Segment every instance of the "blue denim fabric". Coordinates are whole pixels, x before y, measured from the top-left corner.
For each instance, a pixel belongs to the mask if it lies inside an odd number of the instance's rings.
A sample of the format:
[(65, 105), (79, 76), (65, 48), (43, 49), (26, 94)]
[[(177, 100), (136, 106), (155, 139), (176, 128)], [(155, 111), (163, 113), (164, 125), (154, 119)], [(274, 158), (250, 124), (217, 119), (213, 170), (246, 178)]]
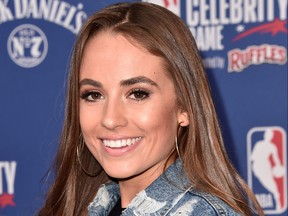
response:
[[(126, 209), (122, 212), (122, 216), (174, 216), (178, 215), (185, 216), (205, 216), (210, 215), (233, 216), (239, 215), (225, 203), (216, 197), (209, 194), (197, 191), (192, 187), (190, 182), (183, 170), (181, 161), (178, 160), (166, 170), (165, 173), (160, 176), (149, 186), (138, 194), (131, 202)], [(107, 216), (114, 206), (120, 197), (119, 185), (111, 181), (110, 183), (103, 185), (99, 189), (94, 200), (90, 204), (88, 208), (88, 216)]]

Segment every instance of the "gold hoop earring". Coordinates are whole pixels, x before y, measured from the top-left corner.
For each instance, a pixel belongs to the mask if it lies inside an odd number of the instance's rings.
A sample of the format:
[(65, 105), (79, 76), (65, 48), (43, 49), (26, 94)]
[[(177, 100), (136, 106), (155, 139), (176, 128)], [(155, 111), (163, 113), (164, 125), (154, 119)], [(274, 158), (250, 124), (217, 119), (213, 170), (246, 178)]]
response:
[(79, 142), (81, 147), (81, 151), (79, 151), (79, 144), (76, 148), (76, 152), (77, 160), (82, 170), (85, 173), (89, 176), (91, 177), (95, 177), (99, 175), (101, 171), (101, 170), (92, 174), (87, 171), (83, 166), (83, 164), (82, 164), (80, 155), (81, 155), (85, 145), (84, 140), (82, 134), (82, 132), (79, 137)]
[(181, 156), (178, 143), (178, 137), (180, 133), (180, 129), (182, 128), (180, 124), (182, 123), (180, 122), (177, 127), (176, 135), (175, 140), (175, 145), (176, 151), (180, 160), (181, 160)]
[(176, 134), (175, 141), (175, 147), (179, 158), (181, 159), (180, 153), (178, 145), (178, 138)]

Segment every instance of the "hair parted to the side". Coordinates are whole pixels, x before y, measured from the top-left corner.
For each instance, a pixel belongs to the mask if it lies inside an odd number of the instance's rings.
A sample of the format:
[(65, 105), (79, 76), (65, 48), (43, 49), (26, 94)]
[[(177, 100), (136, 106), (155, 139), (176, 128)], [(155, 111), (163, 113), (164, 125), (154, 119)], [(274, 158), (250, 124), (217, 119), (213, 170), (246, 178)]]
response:
[(82, 57), (87, 41), (101, 31), (110, 31), (124, 36), (134, 44), (142, 46), (152, 54), (163, 58), (167, 72), (174, 83), (178, 101), (179, 107), (189, 114), (189, 126), (181, 128), (178, 135), (178, 141), (179, 149), (184, 168), (195, 187), (200, 190), (208, 192), (222, 199), (238, 212), (247, 215), (252, 215), (249, 203), (256, 209), (259, 215), (264, 215), (253, 194), (231, 164), (225, 151), (220, 128), (211, 96), (210, 90), (198, 50), (192, 35), (181, 19), (166, 9), (156, 5), (141, 2), (121, 3), (110, 6), (96, 13), (87, 20), (78, 36), (71, 59), (66, 108), (66, 113), (60, 145), (54, 166), (56, 173), (56, 179), (48, 193), (45, 204), (38, 215), (86, 215), (88, 205), (94, 197), (100, 184), (106, 183), (109, 179), (87, 148), (85, 147), (82, 153), (82, 165), (92, 173), (99, 172), (99, 176), (93, 177), (84, 172), (77, 161), (76, 150), (81, 141), (79, 139), (81, 132), (79, 121), (79, 74)]

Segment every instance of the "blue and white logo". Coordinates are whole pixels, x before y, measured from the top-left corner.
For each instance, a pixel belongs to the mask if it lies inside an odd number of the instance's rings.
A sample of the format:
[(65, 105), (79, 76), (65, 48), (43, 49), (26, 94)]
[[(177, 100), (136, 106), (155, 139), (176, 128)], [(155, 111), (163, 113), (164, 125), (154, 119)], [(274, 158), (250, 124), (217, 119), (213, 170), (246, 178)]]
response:
[(30, 68), (35, 67), (41, 63), (45, 58), (47, 54), (48, 48), (48, 42), (46, 37), (44, 33), (41, 29), (34, 25), (28, 24), (24, 24), (15, 28), (11, 33), (8, 38), (7, 47), (9, 55), (13, 62), (22, 67), (26, 68)]
[(274, 126), (275, 127), (257, 127), (250, 129), (247, 135), (247, 148), (248, 170), (248, 183), (255, 194), (265, 214), (282, 214), (287, 208), (287, 166), (286, 133), (283, 128)]

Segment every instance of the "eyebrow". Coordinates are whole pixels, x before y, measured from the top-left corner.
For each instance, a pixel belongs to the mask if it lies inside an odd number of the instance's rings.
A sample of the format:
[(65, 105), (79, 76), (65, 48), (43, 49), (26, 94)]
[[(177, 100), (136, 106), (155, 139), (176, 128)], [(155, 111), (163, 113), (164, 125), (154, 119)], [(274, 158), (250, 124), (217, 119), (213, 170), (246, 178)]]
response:
[(103, 86), (100, 82), (90, 79), (84, 79), (82, 80), (81, 80), (79, 84), (80, 86), (80, 87), (84, 85), (89, 85), (100, 88)]
[[(139, 83), (146, 83), (151, 85), (154, 86), (158, 87), (158, 84), (153, 81), (150, 79), (144, 76), (137, 76), (139, 77), (128, 78), (130, 79), (123, 80), (120, 82), (120, 86), (128, 86), (133, 85)], [(86, 79), (88, 78), (81, 80), (79, 84), (81, 88), (84, 85), (90, 85), (98, 88), (102, 88), (103, 87), (102, 83), (91, 79)]]
[(139, 77), (135, 77), (125, 80), (121, 81), (120, 84), (122, 86), (128, 86), (133, 85), (139, 83), (146, 83), (151, 85), (154, 86), (158, 87), (157, 83), (156, 83), (150, 79), (144, 76), (137, 76)]

